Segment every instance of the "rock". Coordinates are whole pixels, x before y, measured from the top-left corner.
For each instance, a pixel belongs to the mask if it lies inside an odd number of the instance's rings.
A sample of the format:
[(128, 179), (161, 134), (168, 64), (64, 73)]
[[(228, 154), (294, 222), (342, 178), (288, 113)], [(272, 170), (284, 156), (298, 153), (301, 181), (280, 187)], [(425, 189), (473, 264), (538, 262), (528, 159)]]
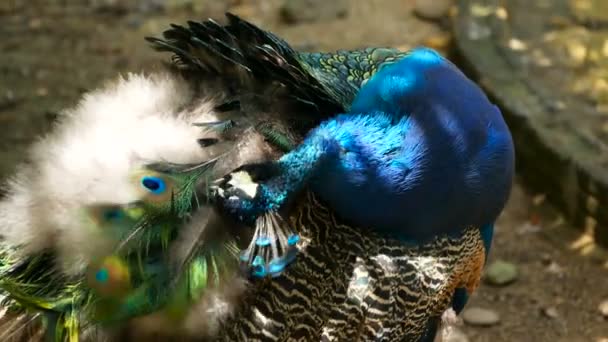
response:
[(557, 262), (553, 261), (552, 260), (546, 268), (546, 271), (551, 274), (561, 277), (564, 275), (564, 271), (563, 267), (558, 264)]
[(416, 0), (415, 2), (414, 13), (420, 17), (424, 19), (435, 20), (440, 19), (448, 14), (450, 8), (454, 0)]
[(497, 324), (500, 322), (500, 318), (499, 314), (492, 310), (476, 307), (472, 307), (463, 312), (462, 317), (465, 323), (474, 326), (492, 326)]
[(542, 265), (546, 266), (550, 265), (553, 261), (553, 259), (551, 255), (547, 253), (541, 253), (540, 256), (540, 260), (542, 264)]
[(492, 285), (499, 286), (504, 286), (509, 284), (517, 280), (518, 276), (518, 271), (516, 265), (511, 263), (499, 260), (500, 261), (496, 261), (489, 266), (486, 271), (485, 278), (486, 282)]
[(547, 307), (542, 310), (543, 315), (549, 318), (554, 319), (558, 318), (559, 316), (559, 314), (556, 308), (554, 307)]
[(280, 9), (280, 15), (284, 22), (292, 24), (303, 22), (310, 22), (333, 19), (344, 17), (347, 15), (348, 11), (349, 2), (345, 0), (285, 0)]
[(47, 96), (49, 92), (47, 87), (40, 87), (36, 89), (36, 95), (37, 95), (41, 97)]
[(606, 318), (608, 318), (608, 299), (601, 302), (598, 307), (600, 314)]

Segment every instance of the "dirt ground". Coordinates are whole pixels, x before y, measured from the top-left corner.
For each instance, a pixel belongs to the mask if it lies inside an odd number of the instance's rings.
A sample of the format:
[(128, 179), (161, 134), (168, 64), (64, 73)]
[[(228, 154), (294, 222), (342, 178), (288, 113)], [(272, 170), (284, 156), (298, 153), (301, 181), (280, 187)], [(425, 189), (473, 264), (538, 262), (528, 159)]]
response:
[[(81, 94), (100, 85), (103, 81), (129, 71), (153, 70), (160, 59), (167, 59), (150, 50), (141, 37), (148, 35), (157, 35), (172, 22), (179, 23), (211, 17), (220, 20), (223, 12), (229, 10), (277, 33), (298, 48), (309, 50), (329, 50), (377, 45), (408, 48), (422, 43), (449, 52), (449, 32), (442, 29), (442, 23), (421, 20), (412, 14), (414, 0), (319, 1), (303, 0), (304, 8), (286, 19), (279, 9), (284, 2), (297, 5), (295, 0), (229, 1), (145, 0), (122, 1), (104, 0), (40, 0), (36, 1), (0, 0), (0, 137), (0, 178), (9, 175), (23, 158), (23, 151), (34, 138), (48, 129), (59, 111), (68, 106), (72, 106)], [(608, 317), (603, 317), (598, 307), (602, 301), (608, 300), (608, 254), (596, 247), (590, 239), (566, 223), (543, 200), (542, 195), (527, 193), (516, 184), (510, 203), (499, 221), (490, 261), (503, 260), (515, 265), (518, 270), (517, 281), (502, 287), (493, 287), (484, 283), (467, 306), (490, 309), (499, 315), (499, 323), (486, 327), (465, 324), (459, 328), (466, 337), (457, 341), (608, 341)]]

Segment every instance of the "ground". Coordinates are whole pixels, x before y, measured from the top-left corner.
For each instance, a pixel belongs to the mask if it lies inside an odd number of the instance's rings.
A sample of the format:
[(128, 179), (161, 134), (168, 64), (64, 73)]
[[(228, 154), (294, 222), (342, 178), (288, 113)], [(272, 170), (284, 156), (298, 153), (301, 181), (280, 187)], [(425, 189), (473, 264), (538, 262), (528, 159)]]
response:
[[(65, 6), (66, 1), (52, 0), (43, 1), (3, 0), (0, 4), (0, 105), (0, 178), (9, 175), (17, 164), (24, 160), (23, 151), (35, 137), (48, 130), (60, 109), (72, 106), (82, 93), (128, 71), (154, 70), (161, 56), (151, 51), (141, 37), (148, 35), (157, 35), (172, 22), (181, 22), (212, 17), (221, 20), (221, 14), (228, 9), (282, 36), (297, 48), (311, 50), (327, 50), (368, 46), (395, 46), (405, 48), (423, 44), (449, 52), (449, 33), (443, 29), (446, 23), (421, 20), (413, 14), (414, 0), (324, 1), (309, 0), (223, 1), (150, 0), (128, 1), (99, 0), (79, 1), (88, 5)], [(485, 327), (467, 323), (459, 328), (470, 341), (608, 341), (608, 318), (602, 316), (598, 307), (602, 301), (608, 300), (608, 255), (594, 245), (590, 239), (568, 224), (543, 199), (542, 194), (529, 194), (517, 183), (508, 206), (497, 224), (497, 231), (489, 262), (502, 260), (517, 266), (518, 279), (502, 287), (491, 286), (484, 282), (467, 307), (488, 309), (499, 315), (498, 323)], [(285, 2), (295, 10), (280, 11), (279, 7)]]

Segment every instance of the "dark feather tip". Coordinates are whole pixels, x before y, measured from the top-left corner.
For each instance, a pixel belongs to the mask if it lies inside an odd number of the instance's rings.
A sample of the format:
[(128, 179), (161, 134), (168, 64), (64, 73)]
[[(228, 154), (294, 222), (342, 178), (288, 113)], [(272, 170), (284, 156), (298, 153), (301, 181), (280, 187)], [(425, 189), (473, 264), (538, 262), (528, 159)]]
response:
[(202, 147), (208, 147), (216, 144), (220, 140), (213, 138), (203, 138), (197, 140), (198, 144)]
[(239, 100), (234, 100), (232, 101), (226, 102), (215, 107), (215, 111), (222, 112), (226, 112), (233, 111), (237, 110), (241, 108), (241, 104)]

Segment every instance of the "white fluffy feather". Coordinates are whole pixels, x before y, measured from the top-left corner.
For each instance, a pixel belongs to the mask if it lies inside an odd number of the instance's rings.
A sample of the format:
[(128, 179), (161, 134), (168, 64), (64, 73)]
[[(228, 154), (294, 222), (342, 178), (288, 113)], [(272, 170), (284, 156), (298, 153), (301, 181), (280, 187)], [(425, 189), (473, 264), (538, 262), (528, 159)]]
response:
[(209, 159), (210, 150), (201, 148), (197, 142), (203, 133), (201, 128), (194, 127), (191, 123), (217, 120), (212, 110), (214, 101), (204, 100), (197, 103), (187, 111), (180, 110), (194, 101), (194, 95), (186, 83), (167, 74), (159, 74), (148, 76), (132, 74), (89, 94), (73, 109), (66, 111), (56, 129), (33, 146), (30, 153), (31, 165), (24, 166), (19, 174), (9, 182), (8, 197), (0, 203), (0, 234), (10, 245), (20, 245), (25, 252), (34, 252), (53, 245), (59, 249), (62, 267), (70, 271), (80, 271), (80, 266), (87, 262), (94, 249), (104, 243), (102, 234), (86, 223), (80, 210), (84, 206), (96, 203), (126, 203), (136, 200), (138, 195), (130, 177), (145, 161), (168, 161), (178, 163), (196, 163)]
[[(140, 194), (132, 182), (132, 173), (149, 161), (163, 161), (177, 163), (201, 163), (217, 155), (217, 147), (201, 147), (196, 140), (212, 137), (216, 134), (191, 125), (196, 122), (209, 122), (219, 120), (214, 112), (216, 101), (205, 95), (205, 91), (220, 99), (224, 95), (215, 93), (218, 85), (195, 94), (186, 81), (172, 74), (162, 73), (149, 75), (130, 74), (86, 95), (75, 108), (65, 111), (53, 131), (33, 145), (28, 155), (29, 163), (22, 166), (16, 176), (7, 183), (7, 196), (0, 203), (0, 239), (12, 246), (20, 246), (19, 251), (25, 254), (35, 253), (47, 248), (54, 248), (58, 253), (60, 270), (68, 274), (81, 273), (92, 258), (107, 251), (113, 242), (88, 220), (82, 209), (92, 204), (124, 204), (137, 200)], [(245, 279), (237, 278), (225, 288), (209, 291), (191, 308), (189, 316), (178, 329), (185, 333), (199, 336), (212, 334), (217, 330), (219, 322), (233, 312), (233, 304), (246, 287)], [(240, 136), (235, 148), (218, 163), (215, 170), (222, 175), (242, 164), (270, 158), (273, 152), (260, 135), (250, 128)], [(134, 320), (135, 330), (144, 334), (162, 330), (175, 331), (175, 323), (163, 322), (163, 315), (153, 315)], [(172, 250), (180, 250), (180, 244), (191, 243), (193, 231), (186, 226)]]

